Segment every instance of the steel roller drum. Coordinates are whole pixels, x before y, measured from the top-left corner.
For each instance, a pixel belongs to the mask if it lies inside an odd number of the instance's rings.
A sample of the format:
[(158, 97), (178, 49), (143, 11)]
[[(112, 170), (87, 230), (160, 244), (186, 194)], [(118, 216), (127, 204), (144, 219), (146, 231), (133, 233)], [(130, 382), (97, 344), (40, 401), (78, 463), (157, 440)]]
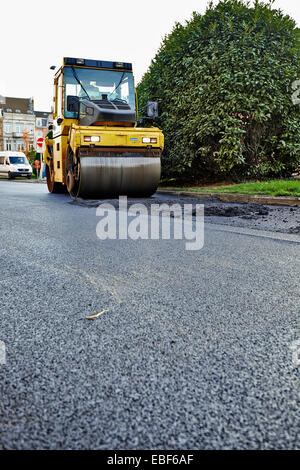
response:
[(98, 198), (116, 197), (121, 195), (125, 195), (133, 197), (148, 197), (153, 194), (156, 190), (160, 180), (161, 167), (160, 158), (154, 157), (147, 157), (138, 155), (119, 156), (85, 156), (80, 159), (80, 177), (76, 197), (89, 198), (93, 199)]

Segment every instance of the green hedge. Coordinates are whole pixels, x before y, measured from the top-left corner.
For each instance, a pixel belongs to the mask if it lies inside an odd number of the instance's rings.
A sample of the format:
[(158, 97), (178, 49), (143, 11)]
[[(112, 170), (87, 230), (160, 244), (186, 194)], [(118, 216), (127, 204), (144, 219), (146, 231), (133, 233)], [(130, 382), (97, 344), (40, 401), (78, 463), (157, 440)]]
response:
[(154, 123), (162, 128), (165, 135), (165, 149), (162, 161), (164, 178), (178, 177), (199, 178), (231, 176), (235, 178), (285, 175), (294, 170), (300, 157), (300, 128), (299, 124), (300, 106), (292, 105), (292, 82), (300, 78), (298, 31), (292, 18), (266, 4), (257, 1), (253, 7), (241, 0), (221, 0), (217, 6), (209, 5), (204, 15), (195, 13), (185, 25), (176, 24), (172, 32), (165, 37), (158, 52), (137, 88), (140, 106), (145, 106), (147, 100), (158, 100), (161, 115)]

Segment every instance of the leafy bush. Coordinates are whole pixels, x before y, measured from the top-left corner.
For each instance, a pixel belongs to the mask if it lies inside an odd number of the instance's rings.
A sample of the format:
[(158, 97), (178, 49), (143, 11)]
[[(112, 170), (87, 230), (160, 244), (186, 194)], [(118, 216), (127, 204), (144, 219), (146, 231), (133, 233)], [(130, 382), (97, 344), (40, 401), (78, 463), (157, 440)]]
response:
[(272, 0), (268, 5), (257, 0), (253, 6), (241, 0), (222, 0), (215, 6), (210, 3), (204, 15), (194, 12), (192, 18), (184, 25), (177, 23), (171, 33), (165, 37), (158, 52), (137, 88), (140, 106), (144, 107), (148, 99), (159, 101), (160, 116), (154, 123), (161, 127), (165, 135), (165, 149), (162, 160), (164, 177), (187, 177), (191, 178), (232, 176), (236, 178), (284, 175), (295, 169), (300, 155), (300, 130), (299, 121), (300, 107), (292, 104), (292, 82), (300, 78), (299, 61), (299, 32), (296, 28), (294, 20), (279, 10), (272, 9)]

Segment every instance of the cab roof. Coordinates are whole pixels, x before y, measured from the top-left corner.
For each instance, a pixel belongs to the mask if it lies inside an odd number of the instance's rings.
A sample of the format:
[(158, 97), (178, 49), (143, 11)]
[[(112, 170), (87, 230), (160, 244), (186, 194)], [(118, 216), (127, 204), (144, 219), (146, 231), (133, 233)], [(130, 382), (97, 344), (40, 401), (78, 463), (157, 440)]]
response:
[(122, 62), (109, 61), (95, 60), (79, 58), (73, 58), (65, 57), (63, 60), (63, 64), (66, 66), (81, 66), (94, 68), (105, 69), (118, 69), (132, 71), (132, 63)]

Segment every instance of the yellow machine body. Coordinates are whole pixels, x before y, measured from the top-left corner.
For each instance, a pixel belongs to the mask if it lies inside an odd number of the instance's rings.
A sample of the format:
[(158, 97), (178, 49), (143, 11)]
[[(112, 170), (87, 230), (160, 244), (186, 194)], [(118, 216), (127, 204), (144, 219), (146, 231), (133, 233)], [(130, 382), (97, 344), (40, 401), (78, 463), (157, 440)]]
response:
[[(50, 192), (60, 192), (67, 189), (72, 196), (95, 198), (114, 197), (119, 195), (148, 196), (155, 192), (160, 178), (160, 161), (164, 143), (164, 137), (162, 131), (156, 127), (138, 128), (137, 98), (130, 64), (110, 63), (80, 59), (81, 63), (77, 64), (77, 59), (64, 59), (64, 64), (57, 72), (54, 79), (54, 92), (53, 137), (46, 139), (46, 147), (44, 158), (47, 164), (47, 184)], [(120, 77), (126, 94), (117, 96)], [(67, 96), (68, 90), (82, 94), (81, 98), (75, 95)], [(97, 70), (107, 70), (106, 74), (98, 74)], [(96, 98), (92, 99), (89, 94), (91, 89)], [(103, 75), (105, 86), (100, 83)], [(112, 68), (106, 66), (112, 64)], [(76, 108), (76, 112), (71, 111)]]

